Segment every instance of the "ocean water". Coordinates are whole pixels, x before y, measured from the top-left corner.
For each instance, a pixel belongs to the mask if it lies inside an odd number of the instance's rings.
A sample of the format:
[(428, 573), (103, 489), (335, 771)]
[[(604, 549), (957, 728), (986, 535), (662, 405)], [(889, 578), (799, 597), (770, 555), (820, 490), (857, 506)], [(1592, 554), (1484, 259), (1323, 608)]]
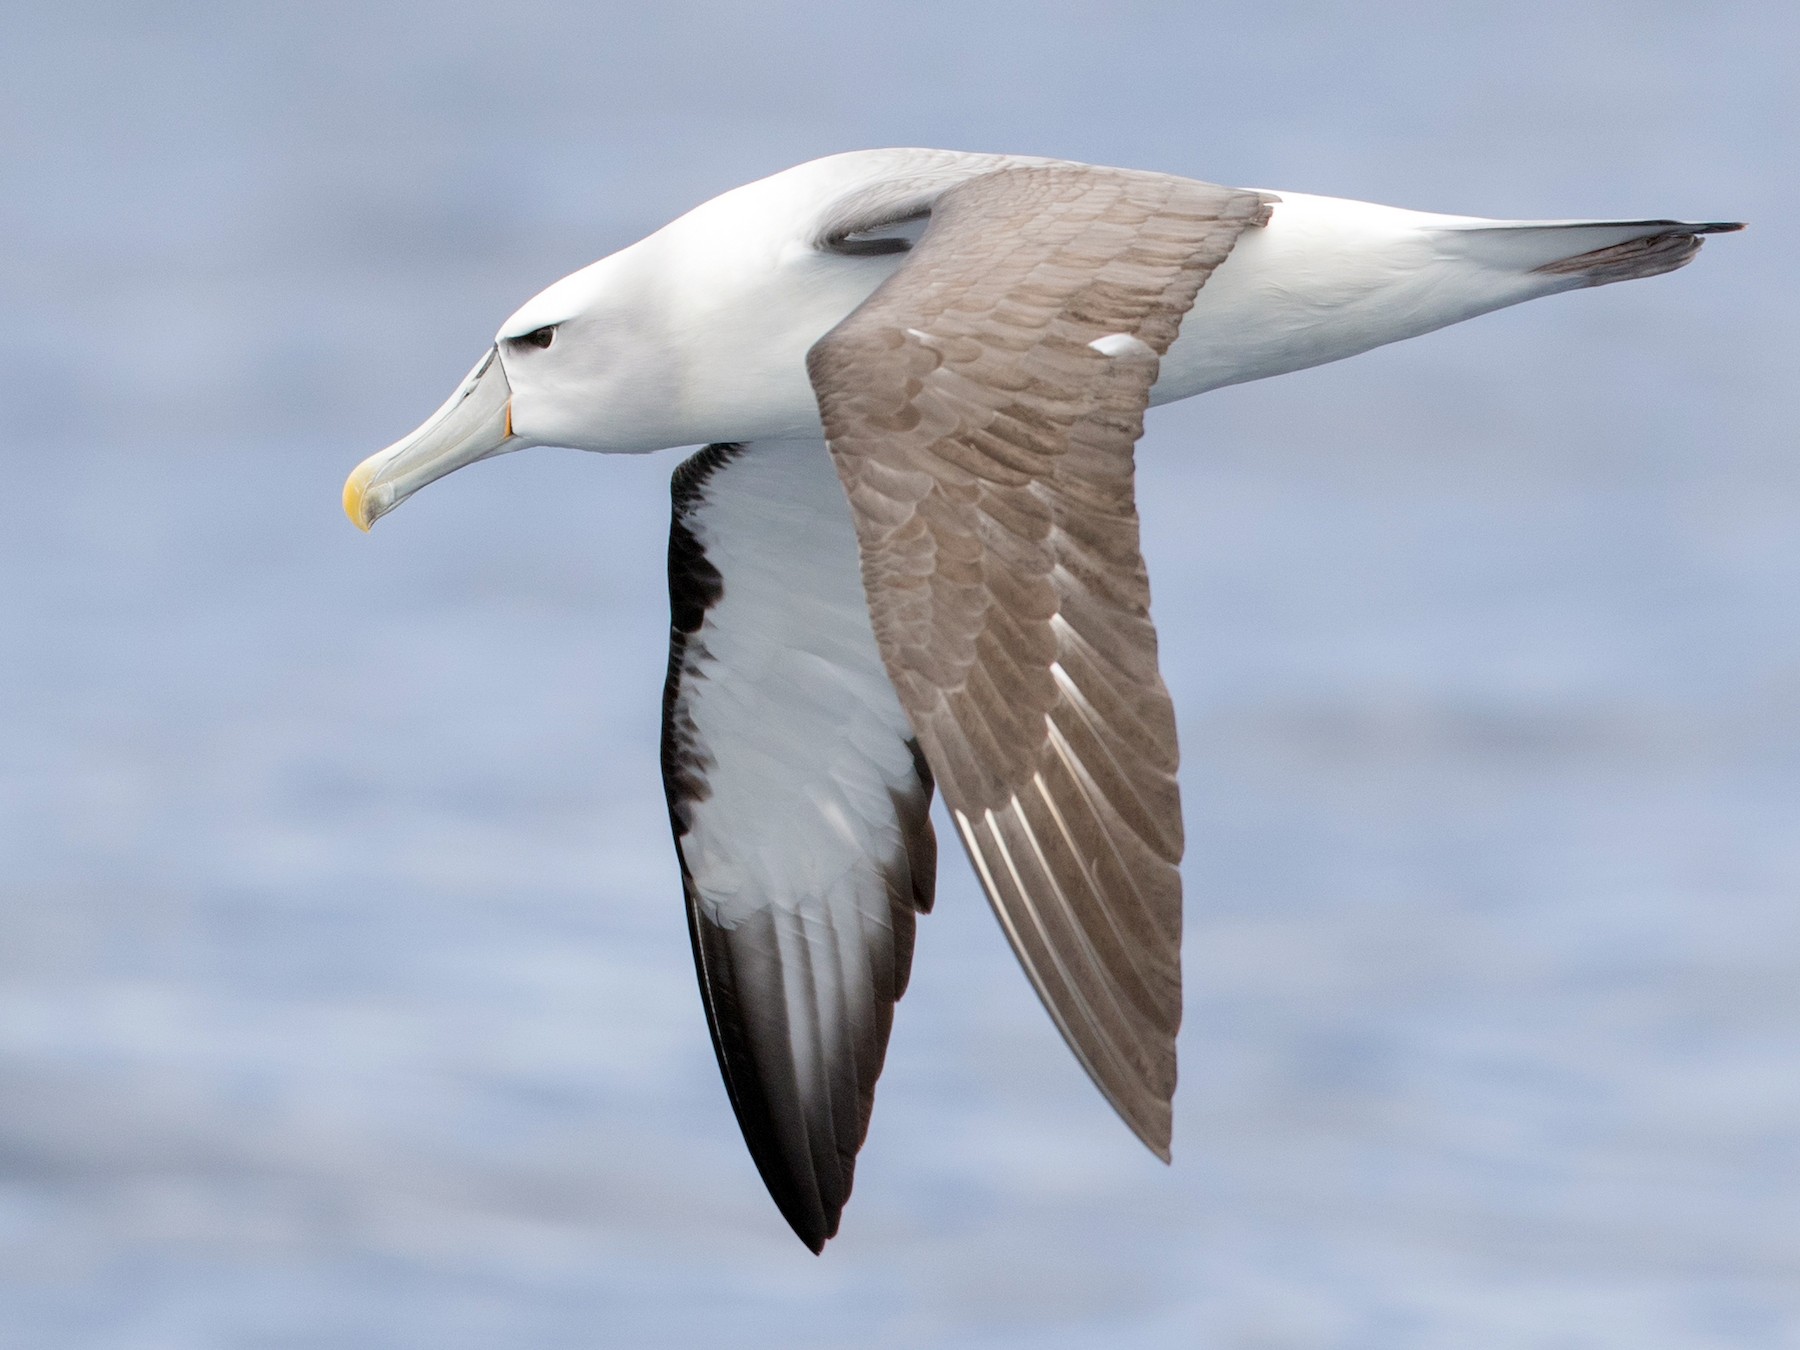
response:
[[(1780, 5), (1516, 7), (1479, 16), (1412, 4), (1209, 13), (1181, 5), (381, 5), (273, 11), (215, 5), (14, 7), (0, 99), (0, 465), (0, 1345), (43, 1350), (460, 1350), (464, 1347), (1222, 1347), (1228, 1350), (1677, 1350), (1800, 1344), (1800, 455), (1795, 454), (1792, 13)], [(669, 455), (614, 461), (546, 449), (477, 466), (434, 486), (362, 538), (336, 505), (345, 472), (433, 409), (520, 299), (714, 192), (821, 152), (896, 142), (1046, 153), (1461, 212), (1750, 218), (1678, 276), (1551, 299), (1332, 366), (1153, 413), (1139, 460), (1146, 549), (1184, 750), (1187, 1007), (1173, 1168), (1144, 1154), (1087, 1084), (1020, 976), (959, 857), (947, 852), (841, 1236), (815, 1259), (785, 1231), (738, 1141), (698, 1008), (656, 768)]]

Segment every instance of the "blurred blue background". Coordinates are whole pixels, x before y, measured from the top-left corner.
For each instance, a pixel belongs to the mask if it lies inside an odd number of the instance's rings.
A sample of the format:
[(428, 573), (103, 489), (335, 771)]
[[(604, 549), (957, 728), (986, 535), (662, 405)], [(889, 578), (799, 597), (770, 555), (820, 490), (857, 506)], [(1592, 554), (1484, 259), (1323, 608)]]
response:
[[(1796, 455), (1795, 11), (1790, 4), (768, 4), (386, 3), (8, 5), (0, 116), (0, 442), (4, 456), (0, 692), (0, 1344), (34, 1350), (460, 1350), (464, 1347), (1224, 1347), (1235, 1350), (1772, 1346), (1800, 1341), (1800, 455)], [(1139, 1149), (1060, 1047), (955, 854), (919, 950), (843, 1236), (815, 1260), (784, 1229), (737, 1138), (698, 1007), (654, 758), (667, 617), (662, 576), (670, 454), (626, 463), (543, 449), (459, 473), (362, 538), (337, 506), (344, 473), (436, 407), (518, 301), (716, 192), (821, 153), (891, 143), (1042, 153), (1461, 213), (1751, 219), (1676, 276), (1543, 301), (1339, 365), (1208, 396), (1154, 415), (1140, 460), (1147, 549), (1185, 750), (1188, 997), (1173, 1169)]]

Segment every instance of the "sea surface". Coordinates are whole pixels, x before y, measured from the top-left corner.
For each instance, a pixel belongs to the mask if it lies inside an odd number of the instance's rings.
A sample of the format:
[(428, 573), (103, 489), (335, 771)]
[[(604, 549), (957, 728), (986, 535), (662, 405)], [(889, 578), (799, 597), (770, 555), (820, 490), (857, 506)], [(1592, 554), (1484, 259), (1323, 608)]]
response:
[[(1792, 7), (1771, 3), (1446, 6), (383, 3), (9, 6), (0, 119), (0, 1346), (22, 1350), (559, 1350), (683, 1347), (1268, 1350), (1775, 1350), (1800, 1343), (1800, 479)], [(1086, 1082), (1027, 988), (960, 857), (948, 848), (841, 1236), (815, 1259), (786, 1232), (738, 1140), (699, 1009), (655, 760), (667, 616), (662, 574), (672, 454), (613, 460), (543, 449), (476, 466), (427, 490), (363, 538), (338, 510), (343, 475), (437, 406), (517, 302), (720, 189), (830, 150), (907, 143), (1044, 153), (1435, 209), (1520, 217), (1669, 215), (1752, 220), (1676, 276), (1555, 298), (1332, 366), (1155, 412), (1139, 456), (1146, 551), (1184, 755), (1187, 994), (1173, 1167), (1144, 1153)]]

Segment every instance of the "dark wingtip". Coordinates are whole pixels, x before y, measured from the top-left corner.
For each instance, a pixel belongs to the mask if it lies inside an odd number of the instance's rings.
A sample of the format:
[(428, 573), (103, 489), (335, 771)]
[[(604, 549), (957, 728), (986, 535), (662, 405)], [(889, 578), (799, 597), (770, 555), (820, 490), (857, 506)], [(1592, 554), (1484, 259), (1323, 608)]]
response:
[[(821, 1254), (826, 1243), (837, 1235), (842, 1213), (849, 1196), (849, 1178), (845, 1176), (840, 1192), (832, 1198), (822, 1194), (816, 1176), (800, 1176), (780, 1167), (780, 1152), (773, 1148), (773, 1140), (765, 1134), (762, 1122), (739, 1108), (738, 1116), (754, 1161), (771, 1198), (795, 1236), (815, 1255)], [(734, 1093), (734, 1107), (739, 1104)]]
[(1110, 1103), (1143, 1146), (1164, 1164), (1172, 1164), (1172, 1117), (1164, 1102), (1165, 1109), (1146, 1119), (1136, 1113), (1128, 1114), (1106, 1088), (1102, 1087), (1103, 1094), (1107, 1095)]
[(826, 1243), (837, 1234), (841, 1207), (835, 1212), (821, 1216), (809, 1214), (799, 1215), (790, 1212), (784, 1207), (782, 1212), (791, 1229), (799, 1239), (815, 1256), (822, 1255)]
[(1704, 234), (1738, 232), (1746, 228), (1747, 222), (1709, 222), (1688, 227), (1692, 233)]

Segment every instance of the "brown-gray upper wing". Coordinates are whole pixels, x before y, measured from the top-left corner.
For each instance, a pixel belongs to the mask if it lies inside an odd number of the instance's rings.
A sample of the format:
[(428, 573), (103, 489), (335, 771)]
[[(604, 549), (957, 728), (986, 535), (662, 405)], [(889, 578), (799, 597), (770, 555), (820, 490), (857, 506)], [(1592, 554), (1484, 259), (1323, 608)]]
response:
[(834, 459), (853, 509), (865, 588), (881, 655), (986, 891), (1023, 966), (1072, 1049), (1106, 1097), (1152, 1150), (1167, 1159), (1180, 1011), (1180, 820), (1175, 722), (1158, 667), (1133, 491), (1133, 449), (1159, 364), (1200, 288), (1243, 231), (1267, 220), (1268, 197), (1144, 172), (1052, 164), (1003, 168), (946, 191), (907, 263), (810, 351), (808, 363)]

